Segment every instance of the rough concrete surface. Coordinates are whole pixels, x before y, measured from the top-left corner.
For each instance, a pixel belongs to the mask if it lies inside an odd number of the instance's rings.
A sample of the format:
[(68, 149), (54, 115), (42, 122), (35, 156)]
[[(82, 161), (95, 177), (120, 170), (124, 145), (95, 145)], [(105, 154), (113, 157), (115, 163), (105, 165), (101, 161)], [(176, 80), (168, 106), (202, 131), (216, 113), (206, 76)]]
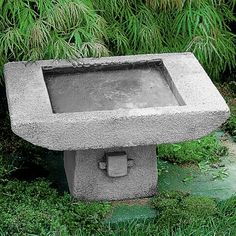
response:
[[(75, 62), (47, 60), (49, 61), (38, 61), (30, 63), (22, 62), (17, 62), (7, 63), (4, 68), (7, 95), (12, 128), (13, 132), (32, 143), (53, 150), (69, 150), (92, 149), (152, 145), (162, 143), (171, 143), (198, 138), (209, 133), (216, 128), (228, 118), (229, 114), (229, 109), (221, 96), (195, 57), (190, 53), (178, 53), (174, 54), (157, 54), (99, 58), (97, 59), (93, 58), (81, 59)], [(116, 66), (127, 64), (144, 63), (162, 63), (165, 69), (164, 74), (169, 86), (179, 103), (177, 106), (169, 106), (159, 107), (158, 104), (151, 107), (139, 108), (133, 108), (93, 111), (66, 113), (53, 113), (51, 104), (44, 78), (43, 71), (57, 70), (65, 71), (73, 69), (78, 70), (85, 70), (90, 68)]]
[[(103, 149), (92, 150), (66, 151), (64, 153), (64, 164), (70, 191), (72, 195), (81, 200), (114, 200), (136, 198), (146, 197), (155, 195), (157, 187), (157, 177), (156, 154), (156, 145), (151, 145), (153, 146), (124, 148), (118, 149), (116, 148), (103, 150)], [(128, 159), (134, 159), (134, 167), (128, 168), (128, 175), (121, 177), (113, 178), (109, 177), (106, 170), (99, 169), (98, 164), (103, 159), (106, 152), (121, 151), (119, 150), (125, 151), (127, 155)]]

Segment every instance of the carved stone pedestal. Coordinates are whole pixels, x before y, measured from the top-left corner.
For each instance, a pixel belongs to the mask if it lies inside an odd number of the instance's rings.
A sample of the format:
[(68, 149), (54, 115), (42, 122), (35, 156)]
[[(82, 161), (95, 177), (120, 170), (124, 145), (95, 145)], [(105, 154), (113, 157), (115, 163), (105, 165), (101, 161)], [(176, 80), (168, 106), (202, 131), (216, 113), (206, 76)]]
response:
[(69, 187), (71, 194), (77, 198), (83, 200), (116, 200), (136, 198), (147, 197), (155, 195), (157, 187), (157, 173), (156, 150), (155, 144), (150, 146), (143, 146), (122, 148), (87, 150), (69, 151), (64, 151), (64, 164)]

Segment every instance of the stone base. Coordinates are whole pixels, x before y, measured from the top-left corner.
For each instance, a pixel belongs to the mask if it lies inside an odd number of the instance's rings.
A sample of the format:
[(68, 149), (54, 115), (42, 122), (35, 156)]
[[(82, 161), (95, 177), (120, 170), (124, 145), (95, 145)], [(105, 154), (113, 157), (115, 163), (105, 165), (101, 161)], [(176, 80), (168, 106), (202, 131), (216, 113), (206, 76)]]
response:
[[(64, 153), (64, 166), (70, 191), (73, 196), (81, 200), (117, 200), (147, 197), (155, 195), (157, 187), (157, 172), (156, 149), (155, 144), (150, 146), (143, 146), (123, 148), (102, 149), (90, 150), (66, 151)], [(128, 171), (127, 175), (120, 177), (109, 177), (107, 169), (101, 169), (101, 163), (104, 164), (105, 158), (104, 160), (105, 154), (112, 152), (125, 152), (128, 159), (132, 161), (132, 166), (128, 167)], [(124, 166), (120, 167), (124, 169)]]

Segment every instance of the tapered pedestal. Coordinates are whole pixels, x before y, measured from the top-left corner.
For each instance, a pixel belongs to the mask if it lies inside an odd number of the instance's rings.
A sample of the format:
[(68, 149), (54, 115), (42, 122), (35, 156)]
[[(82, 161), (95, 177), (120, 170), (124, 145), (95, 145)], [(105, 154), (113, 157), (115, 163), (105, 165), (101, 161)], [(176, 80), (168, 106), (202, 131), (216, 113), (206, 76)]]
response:
[(157, 187), (157, 173), (156, 150), (155, 144), (150, 146), (142, 146), (122, 148), (87, 150), (69, 151), (64, 151), (64, 164), (68, 183), (71, 194), (75, 197), (81, 200), (116, 200), (146, 197), (155, 195)]

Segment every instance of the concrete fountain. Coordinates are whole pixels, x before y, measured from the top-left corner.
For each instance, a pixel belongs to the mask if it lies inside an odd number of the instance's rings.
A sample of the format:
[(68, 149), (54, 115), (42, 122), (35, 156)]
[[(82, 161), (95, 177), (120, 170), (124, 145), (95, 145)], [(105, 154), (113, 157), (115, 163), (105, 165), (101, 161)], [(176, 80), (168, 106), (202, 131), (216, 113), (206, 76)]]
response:
[(145, 197), (155, 195), (157, 186), (156, 144), (167, 143), (172, 143), (199, 138), (208, 134), (222, 124), (229, 117), (229, 108), (195, 57), (190, 53), (176, 53), (174, 54), (157, 54), (99, 58), (86, 58), (71, 62), (63, 60), (58, 61), (48, 60), (29, 63), (25, 62), (12, 62), (5, 65), (4, 72), (11, 124), (13, 132), (24, 139), (34, 144), (48, 149), (64, 151), (64, 164), (68, 183), (71, 194), (82, 200), (113, 200)]

